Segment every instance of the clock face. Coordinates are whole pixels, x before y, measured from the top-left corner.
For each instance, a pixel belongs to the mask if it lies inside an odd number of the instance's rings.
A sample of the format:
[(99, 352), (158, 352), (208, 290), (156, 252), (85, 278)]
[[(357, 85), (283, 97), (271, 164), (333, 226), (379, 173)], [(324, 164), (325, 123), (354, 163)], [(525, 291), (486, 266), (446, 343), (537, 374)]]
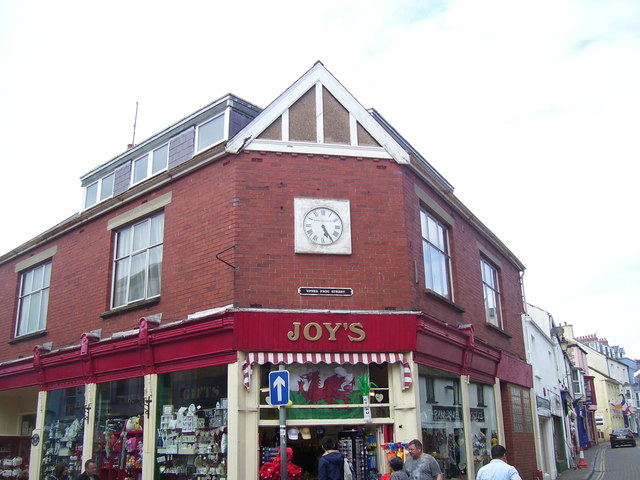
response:
[(338, 240), (342, 234), (343, 230), (343, 222), (340, 216), (333, 209), (326, 207), (317, 207), (312, 209), (304, 216), (303, 223), (304, 231), (309, 240), (318, 245), (328, 245), (332, 244)]

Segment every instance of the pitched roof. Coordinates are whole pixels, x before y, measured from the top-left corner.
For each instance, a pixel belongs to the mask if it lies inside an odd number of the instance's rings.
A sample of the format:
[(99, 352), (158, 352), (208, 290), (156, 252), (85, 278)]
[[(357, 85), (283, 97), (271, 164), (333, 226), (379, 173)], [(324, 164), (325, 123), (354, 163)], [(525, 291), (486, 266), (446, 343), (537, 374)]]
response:
[[(270, 104), (246, 127), (227, 143), (227, 152), (237, 153), (243, 149), (310, 153), (314, 152), (329, 153), (351, 156), (371, 156), (375, 158), (391, 158), (402, 165), (410, 163), (409, 154), (389, 133), (346, 89), (319, 61)], [(305, 117), (305, 112), (296, 113), (304, 108), (300, 102), (305, 102), (305, 95), (310, 100), (307, 104), (309, 117), (316, 119), (313, 125), (307, 125), (307, 132), (295, 133), (289, 124), (289, 116), (293, 114)], [(348, 128), (348, 134), (343, 139), (336, 141), (330, 138), (327, 131), (332, 127), (331, 123), (336, 117), (340, 117), (339, 121)], [(276, 134), (263, 135), (270, 127), (279, 130)], [(340, 107), (333, 102), (331, 96), (345, 111), (339, 112)], [(280, 121), (283, 128), (278, 128)], [(297, 121), (295, 128), (299, 128)]]

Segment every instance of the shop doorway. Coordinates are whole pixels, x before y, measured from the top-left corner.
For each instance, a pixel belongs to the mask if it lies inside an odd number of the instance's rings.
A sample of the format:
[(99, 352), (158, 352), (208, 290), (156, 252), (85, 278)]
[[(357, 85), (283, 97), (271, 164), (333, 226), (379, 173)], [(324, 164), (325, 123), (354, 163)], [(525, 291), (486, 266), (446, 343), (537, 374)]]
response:
[[(332, 436), (338, 443), (338, 448), (349, 460), (354, 468), (355, 475), (357, 480), (374, 480), (379, 478), (379, 474), (385, 471), (384, 465), (380, 466), (380, 459), (382, 455), (379, 445), (382, 437), (382, 427), (377, 425), (352, 425), (348, 426), (326, 425), (287, 425), (287, 448), (291, 448), (293, 452), (292, 463), (296, 465), (302, 469), (302, 478), (306, 480), (316, 480), (318, 472), (318, 461), (324, 452), (320, 442), (326, 436)], [(274, 461), (278, 455), (279, 445), (279, 427), (261, 427), (259, 440), (260, 446), (260, 458), (261, 466), (268, 462)]]

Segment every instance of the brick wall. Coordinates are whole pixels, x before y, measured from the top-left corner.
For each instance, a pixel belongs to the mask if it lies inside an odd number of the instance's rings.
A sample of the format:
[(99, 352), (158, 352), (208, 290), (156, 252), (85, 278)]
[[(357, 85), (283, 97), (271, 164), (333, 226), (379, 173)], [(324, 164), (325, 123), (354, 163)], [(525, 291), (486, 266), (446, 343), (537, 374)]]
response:
[[(53, 340), (55, 348), (78, 343), (81, 333), (103, 327), (103, 338), (117, 331), (135, 328), (140, 317), (162, 311), (164, 322), (185, 318), (188, 314), (228, 304), (244, 307), (259, 306), (268, 308), (371, 310), (419, 310), (448, 323), (474, 323), (477, 337), (522, 357), (523, 345), (519, 314), (521, 306), (518, 271), (502, 258), (501, 283), (507, 335), (485, 326), (478, 239), (497, 257), (501, 257), (477, 231), (407, 169), (389, 160), (359, 159), (347, 157), (246, 152), (220, 160), (101, 217), (41, 247), (59, 246), (53, 258), (47, 336), (11, 345), (0, 341), (0, 360), (32, 354), (33, 345)], [(169, 191), (173, 201), (165, 207), (165, 234), (160, 303), (102, 319), (99, 314), (108, 310), (112, 270), (113, 233), (107, 230), (108, 220)], [(352, 255), (294, 254), (294, 197), (350, 199), (352, 227)], [(414, 190), (416, 183), (456, 220), (451, 232), (455, 301), (465, 312), (435, 296), (425, 293), (420, 234), (420, 201)], [(11, 339), (15, 316), (18, 276), (14, 271), (15, 261), (0, 266), (0, 336)], [(350, 287), (355, 291), (353, 297), (327, 297), (299, 296), (297, 292), (300, 286)], [(216, 258), (216, 254), (239, 269), (235, 270)]]

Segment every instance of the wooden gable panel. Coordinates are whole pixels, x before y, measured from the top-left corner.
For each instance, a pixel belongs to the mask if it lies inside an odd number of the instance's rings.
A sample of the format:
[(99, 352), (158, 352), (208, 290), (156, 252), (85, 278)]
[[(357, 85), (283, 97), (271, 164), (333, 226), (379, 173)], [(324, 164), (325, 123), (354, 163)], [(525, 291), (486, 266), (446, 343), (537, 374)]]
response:
[(363, 146), (375, 146), (379, 147), (381, 146), (365, 129), (359, 122), (357, 125), (357, 131), (358, 145)]
[(315, 86), (298, 99), (289, 109), (289, 139), (293, 141), (317, 142), (316, 113)]
[(337, 144), (350, 144), (350, 120), (348, 110), (324, 87), (322, 88), (323, 102), (323, 119), (324, 143)]
[(268, 126), (257, 138), (263, 139), (276, 140), (282, 140), (282, 117), (278, 117), (275, 121)]

